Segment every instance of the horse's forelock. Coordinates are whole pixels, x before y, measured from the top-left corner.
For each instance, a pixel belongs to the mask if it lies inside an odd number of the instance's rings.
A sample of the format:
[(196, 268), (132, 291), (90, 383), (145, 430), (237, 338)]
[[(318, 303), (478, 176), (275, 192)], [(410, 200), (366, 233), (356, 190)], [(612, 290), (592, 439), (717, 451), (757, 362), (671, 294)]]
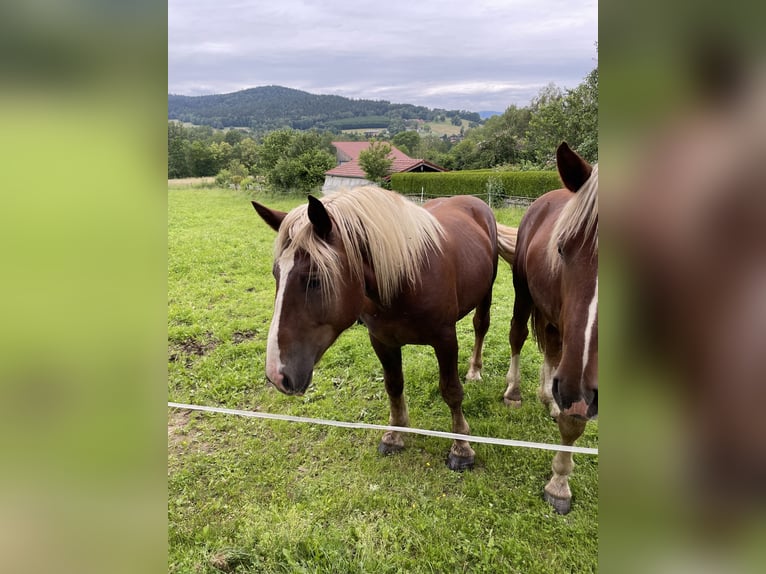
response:
[[(364, 265), (366, 259), (374, 270), (380, 297), (384, 304), (390, 302), (405, 282), (412, 284), (417, 280), (419, 270), (429, 249), (440, 249), (444, 230), (430, 213), (394, 192), (371, 186), (336, 192), (321, 199), (334, 223), (333, 233), (337, 233), (346, 253), (352, 278), (361, 280), (364, 274)], [(312, 272), (318, 274), (322, 285), (330, 285), (342, 275), (342, 263), (337, 251), (314, 233), (307, 214), (307, 205), (301, 205), (290, 212), (282, 223), (275, 247), (275, 258), (292, 257), (299, 251), (303, 251), (311, 260)], [(323, 289), (324, 296), (330, 298), (330, 289)]]
[[(295, 208), (287, 214), (280, 228), (274, 248), (274, 257), (275, 261), (285, 258), (292, 260), (299, 252), (303, 252), (310, 260), (310, 273), (317, 276), (322, 286), (331, 286), (341, 273), (341, 261), (337, 252), (328, 244), (315, 234), (307, 213), (307, 205), (304, 204)], [(321, 293), (327, 301), (332, 293), (331, 289), (323, 288)]]

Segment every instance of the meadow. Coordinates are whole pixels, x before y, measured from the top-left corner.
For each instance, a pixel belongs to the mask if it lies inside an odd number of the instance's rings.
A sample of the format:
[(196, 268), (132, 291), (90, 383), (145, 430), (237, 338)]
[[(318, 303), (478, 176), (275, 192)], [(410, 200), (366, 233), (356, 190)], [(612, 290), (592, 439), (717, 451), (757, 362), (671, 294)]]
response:
[[(553, 452), (474, 443), (476, 467), (460, 474), (447, 469), (445, 462), (450, 440), (407, 434), (405, 451), (385, 458), (376, 452), (381, 433), (168, 409), (168, 571), (177, 572), (445, 573), (450, 572), (596, 572), (598, 541), (598, 456), (577, 455), (570, 483), (574, 495), (572, 513), (560, 517), (541, 497), (549, 476)], [(246, 193), (233, 190), (178, 188), (168, 190), (168, 401), (340, 420), (387, 424), (388, 404), (380, 367), (362, 325), (346, 330), (316, 367), (312, 386), (302, 398), (284, 396), (267, 384), (264, 372), (266, 338), (272, 313), (275, 287), (271, 273), (274, 233), (257, 216)], [(485, 344), (483, 380), (465, 384), (464, 412), (474, 435), (557, 443), (559, 430), (535, 396), (541, 357), (531, 338), (522, 353), (523, 407), (509, 411), (502, 400), (509, 357), (508, 334), (513, 298), (510, 268), (501, 261), (494, 291), (491, 326)], [(451, 416), (439, 393), (437, 362), (430, 347), (408, 346), (403, 353), (406, 393), (412, 426), (448, 432)], [(464, 377), (473, 340), (471, 314), (459, 323), (460, 377)], [(264, 195), (256, 199), (285, 212), (306, 199)], [(524, 212), (518, 208), (496, 209), (498, 221), (516, 226)], [(578, 445), (598, 447), (598, 422), (590, 422)]]

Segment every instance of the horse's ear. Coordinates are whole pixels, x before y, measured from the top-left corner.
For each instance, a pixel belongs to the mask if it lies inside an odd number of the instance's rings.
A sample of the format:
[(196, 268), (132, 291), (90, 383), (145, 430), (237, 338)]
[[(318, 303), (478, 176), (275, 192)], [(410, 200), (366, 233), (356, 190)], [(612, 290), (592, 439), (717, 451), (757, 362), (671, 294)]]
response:
[(270, 227), (278, 232), (282, 222), (287, 214), (288, 213), (270, 209), (254, 201), (251, 201), (252, 205), (260, 216)]
[(318, 199), (310, 195), (308, 197), (308, 217), (312, 224), (317, 235), (322, 239), (326, 241), (329, 237), (332, 227), (332, 222), (328, 213), (322, 202)]
[(574, 192), (580, 189), (590, 176), (592, 171), (592, 166), (580, 156), (570, 148), (566, 142), (562, 142), (558, 147), (556, 153), (558, 171), (562, 181), (567, 189)]

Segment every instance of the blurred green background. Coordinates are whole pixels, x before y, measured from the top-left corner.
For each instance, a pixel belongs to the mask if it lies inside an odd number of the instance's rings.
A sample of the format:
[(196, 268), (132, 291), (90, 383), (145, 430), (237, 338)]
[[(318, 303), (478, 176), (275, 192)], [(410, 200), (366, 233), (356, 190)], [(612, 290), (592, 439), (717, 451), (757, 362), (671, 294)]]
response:
[(4, 557), (2, 570), (9, 572), (144, 572), (166, 570), (165, 402), (166, 326), (166, 66), (167, 6), (162, 2), (33, 1), (5, 4), (0, 10), (0, 151), (2, 167), (0, 328), (0, 433), (4, 454), (0, 479), (0, 552)]

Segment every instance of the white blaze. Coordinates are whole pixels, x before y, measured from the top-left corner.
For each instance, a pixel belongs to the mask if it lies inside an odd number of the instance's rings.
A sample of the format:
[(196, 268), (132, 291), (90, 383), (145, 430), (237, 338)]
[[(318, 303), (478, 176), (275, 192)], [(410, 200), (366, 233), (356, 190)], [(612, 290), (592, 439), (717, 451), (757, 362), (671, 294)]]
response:
[(278, 376), (285, 364), (281, 360), (278, 342), (278, 337), (280, 320), (284, 300), (284, 296), (289, 274), (293, 267), (294, 263), (293, 259), (287, 258), (282, 258), (276, 263), (279, 270), (279, 280), (275, 302), (273, 318), (269, 330), (267, 342), (267, 375), (273, 382)]
[(588, 319), (585, 327), (582, 372), (584, 376), (588, 361), (592, 335), (593, 330), (596, 325), (598, 302), (598, 278), (596, 278), (595, 291), (588, 309)]

